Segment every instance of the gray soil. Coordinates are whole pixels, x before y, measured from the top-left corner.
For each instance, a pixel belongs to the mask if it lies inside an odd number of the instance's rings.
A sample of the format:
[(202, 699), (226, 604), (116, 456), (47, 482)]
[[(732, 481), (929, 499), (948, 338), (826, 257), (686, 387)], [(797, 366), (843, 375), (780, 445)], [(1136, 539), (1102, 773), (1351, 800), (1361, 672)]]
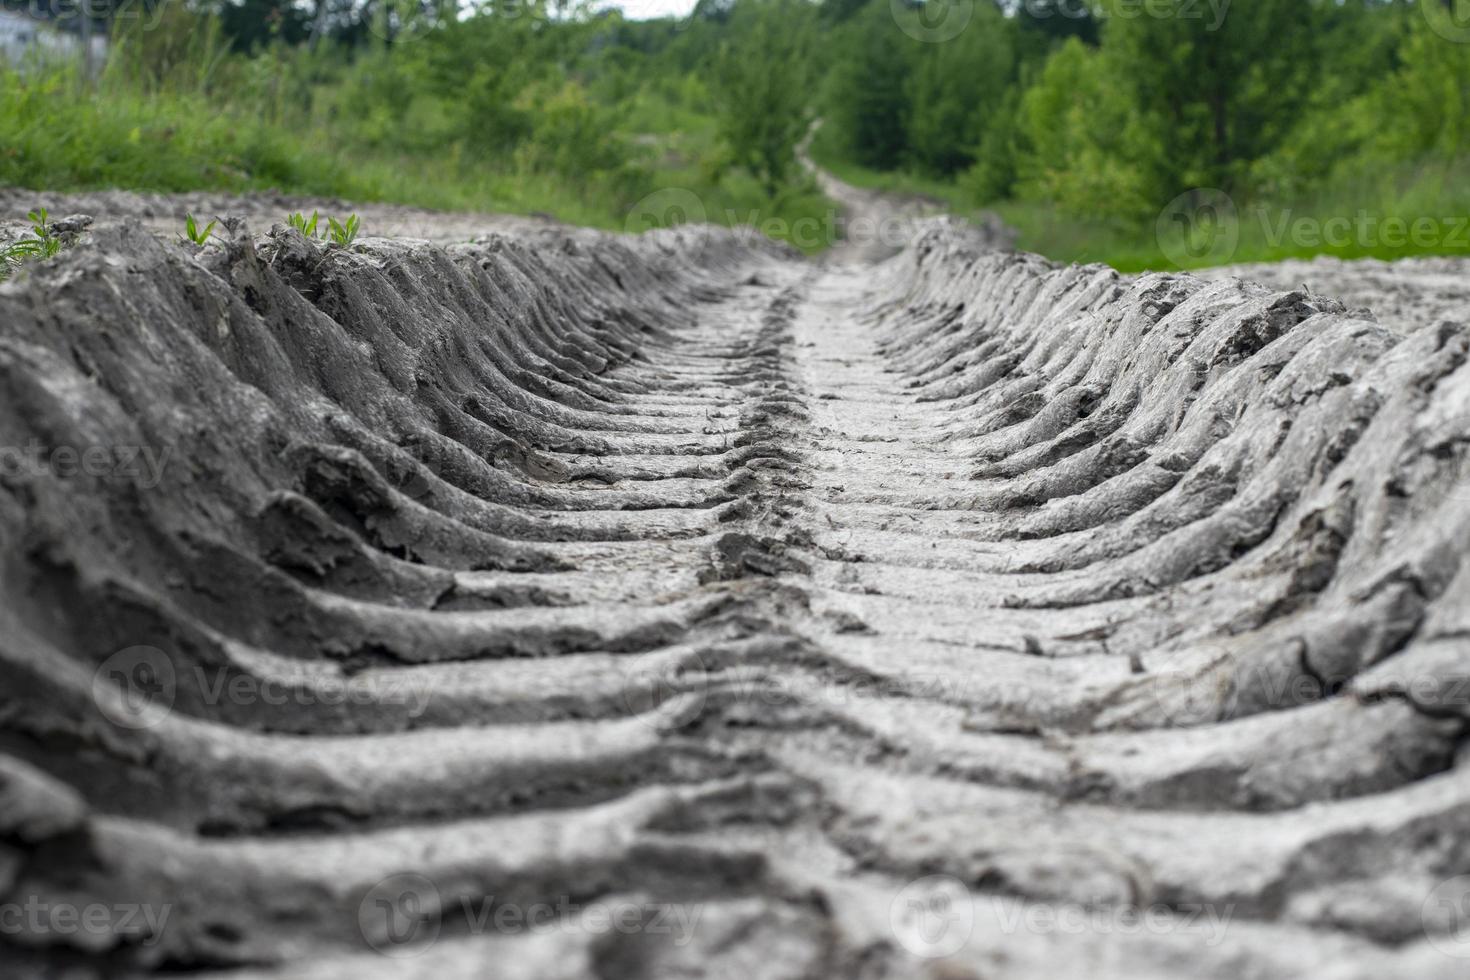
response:
[(1299, 259), (1267, 264), (1243, 264), (1199, 272), (1200, 277), (1215, 280), (1230, 277), (1246, 278), (1274, 289), (1287, 290), (1297, 289), (1339, 299), (1351, 308), (1369, 311), (1376, 320), (1403, 333), (1446, 319), (1470, 324), (1470, 259), (1443, 257), (1406, 259), (1389, 262), (1374, 260), (1343, 260), (1332, 258)]
[(439, 244), (464, 243), (491, 233), (520, 233), (561, 226), (549, 217), (524, 217), (501, 214), (438, 211), (393, 204), (352, 203), (333, 198), (308, 197), (270, 193), (229, 194), (219, 193), (161, 194), (114, 190), (80, 193), (64, 193), (0, 188), (0, 240), (9, 240), (25, 233), (27, 223), (11, 219), (43, 206), (53, 219), (72, 214), (92, 215), (104, 223), (126, 223), (148, 229), (168, 240), (181, 238), (187, 215), (193, 214), (200, 226), (225, 216), (242, 218), (250, 228), (265, 231), (297, 211), (308, 217), (315, 211), (321, 215), (320, 228), (325, 230), (327, 215), (343, 220), (352, 213), (359, 216), (364, 236), (426, 240)]
[[(174, 239), (180, 210), (213, 211), (196, 199), (52, 195), (53, 214), (87, 210), (99, 219), (83, 244), (0, 287), (0, 914), (0, 970), (6, 977), (507, 978), (1462, 978), (1470, 848), (1470, 768), (1459, 769), (1470, 706), (1470, 336), (1460, 264), (1310, 264), (1269, 283), (1071, 267), (996, 249), (999, 232), (910, 215), (913, 243), (877, 265), (857, 238), (818, 263), (751, 236), (702, 227), (623, 237), (479, 216), (363, 215), (371, 236), (346, 249), (240, 228), (201, 250)], [(304, 204), (267, 198), (218, 207), (273, 216)], [(95, 915), (86, 929), (56, 909)]]

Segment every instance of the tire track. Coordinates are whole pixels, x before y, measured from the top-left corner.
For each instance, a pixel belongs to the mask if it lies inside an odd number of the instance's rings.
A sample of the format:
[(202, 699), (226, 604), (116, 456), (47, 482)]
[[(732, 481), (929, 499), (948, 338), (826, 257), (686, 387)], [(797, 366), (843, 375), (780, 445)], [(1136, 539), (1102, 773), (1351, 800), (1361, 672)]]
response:
[[(285, 229), (193, 253), (121, 227), (0, 291), (3, 590), (0, 612), (0, 907), (17, 910), (0, 935), (15, 975), (425, 976), (1128, 977), (1455, 977), (1470, 790), (1461, 767), (1470, 502), (1461, 476), (1470, 435), (1470, 331), (1446, 321), (1392, 331), (1326, 297), (1244, 283), (1057, 267), (940, 219), (884, 265), (804, 262), (772, 244), (708, 228), (639, 237), (531, 230), (448, 247), (377, 239), (326, 250)], [(163, 463), (149, 478), (123, 466), (127, 449)], [(54, 909), (101, 910), (86, 929), (56, 918)]]

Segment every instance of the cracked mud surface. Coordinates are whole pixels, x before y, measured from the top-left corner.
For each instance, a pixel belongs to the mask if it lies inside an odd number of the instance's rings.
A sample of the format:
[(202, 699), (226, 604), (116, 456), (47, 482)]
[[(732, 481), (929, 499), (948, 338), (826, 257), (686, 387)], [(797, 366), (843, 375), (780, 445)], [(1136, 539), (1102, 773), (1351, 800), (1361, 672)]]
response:
[(0, 931), (0, 959), (15, 976), (426, 977), (1461, 978), (1456, 916), (1470, 866), (1470, 782), (1463, 760), (1470, 600), (1470, 330), (1403, 306), (1384, 324), (1327, 291), (1056, 266), (939, 219), (886, 263), (807, 262), (770, 243), (707, 228), (624, 237), (528, 227), (461, 245), (375, 239), (331, 251), (282, 229), (195, 252), (103, 215), (92, 241), (0, 288), (0, 542), (0, 907), (102, 910), (93, 929), (44, 914)]

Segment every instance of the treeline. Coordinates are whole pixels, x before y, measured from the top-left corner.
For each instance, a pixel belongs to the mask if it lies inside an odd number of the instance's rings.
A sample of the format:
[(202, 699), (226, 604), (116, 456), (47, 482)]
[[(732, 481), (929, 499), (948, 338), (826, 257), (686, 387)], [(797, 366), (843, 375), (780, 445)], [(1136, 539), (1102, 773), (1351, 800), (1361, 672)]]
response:
[(943, 183), (975, 204), (1011, 200), (1137, 226), (1180, 192), (1209, 186), (1240, 197), (1291, 197), (1408, 167), (1463, 174), (1470, 106), (1470, 0), (730, 0), (701, 0), (688, 18), (637, 21), (587, 0), (313, 0), (112, 0), (112, 51), (104, 75), (83, 98), (36, 71), (5, 74), (0, 103), (0, 182), (36, 186), (137, 186), (160, 190), (264, 187), (458, 207), (550, 211), (570, 221), (616, 226), (634, 203), (660, 187), (690, 188), (722, 215), (759, 208), (762, 217), (813, 213), (821, 199), (794, 163), (793, 146), (820, 115), (822, 152), (872, 171), (901, 173)]
[(936, 0), (897, 16), (887, 0), (853, 4), (830, 0), (834, 57), (825, 97), (837, 147), (851, 161), (876, 170), (906, 169), (928, 177), (958, 181), (980, 203), (1013, 198), (1050, 202), (1072, 213), (1144, 220), (1177, 194), (1196, 188), (1218, 188), (1239, 196), (1291, 197), (1400, 164), (1458, 165), (1466, 154), (1470, 109), (1470, 5), (1463, 0), (1216, 0), (1028, 0), (1005, 10), (986, 0)]

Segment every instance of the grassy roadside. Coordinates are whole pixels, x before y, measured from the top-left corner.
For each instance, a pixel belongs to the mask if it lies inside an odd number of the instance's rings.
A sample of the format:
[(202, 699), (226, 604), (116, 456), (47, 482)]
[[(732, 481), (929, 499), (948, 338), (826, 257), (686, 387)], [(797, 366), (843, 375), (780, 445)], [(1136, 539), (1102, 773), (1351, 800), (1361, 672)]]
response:
[[(798, 180), (769, 201), (754, 178), (740, 169), (714, 166), (721, 153), (714, 118), (651, 88), (636, 92), (620, 109), (619, 137), (633, 147), (630, 166), (576, 177), (548, 171), (513, 156), (491, 160), (451, 147), (439, 154), (394, 152), (356, 140), (350, 126), (320, 116), (288, 125), (193, 92), (140, 94), (123, 85), (104, 84), (86, 91), (66, 72), (24, 75), (0, 72), (0, 185), (63, 191), (120, 188), (162, 192), (268, 190), (442, 209), (548, 214), (569, 223), (613, 230), (636, 230), (694, 219), (726, 225), (749, 224), (812, 253), (829, 244), (835, 208), (809, 179)], [(1127, 272), (1324, 256), (1391, 259), (1415, 255), (1470, 255), (1470, 167), (1402, 166), (1372, 170), (1287, 205), (1242, 204), (1235, 210), (1234, 247), (1180, 249), (1181, 242), (1161, 241), (1155, 225), (1136, 226), (1064, 215), (1044, 203), (1011, 201), (988, 206), (1018, 232), (1018, 246), (1064, 262), (1103, 262)], [(974, 218), (980, 213), (963, 186), (906, 173), (878, 173), (842, 159), (824, 128), (813, 142), (812, 155), (819, 164), (854, 186), (930, 198), (961, 217)]]
[(1231, 263), (1267, 262), (1328, 256), (1346, 259), (1392, 260), (1418, 256), (1470, 256), (1470, 181), (1463, 167), (1453, 170), (1434, 165), (1385, 168), (1324, 188), (1323, 192), (1285, 203), (1261, 202), (1237, 204), (1233, 224), (1214, 248), (1199, 248), (1197, 257), (1179, 247), (1180, 242), (1152, 225), (1139, 229), (1094, 220), (1067, 218), (1044, 204), (1006, 201), (992, 208), (1019, 233), (1018, 246), (1066, 262), (1104, 262), (1126, 272), (1163, 269), (1198, 268)]
[(69, 192), (114, 188), (158, 192), (273, 190), (365, 202), (390, 202), (436, 209), (548, 214), (568, 223), (611, 230), (638, 229), (675, 223), (688, 216), (690, 195), (706, 220), (719, 224), (753, 223), (780, 239), (800, 220), (827, 227), (834, 207), (809, 180), (794, 184), (769, 201), (754, 179), (739, 169), (716, 175), (706, 163), (718, 151), (713, 120), (646, 93), (628, 111), (629, 126), (658, 127), (660, 131), (621, 134), (632, 146), (633, 163), (616, 171), (572, 178), (514, 158), (488, 159), (451, 147), (444, 153), (396, 153), (356, 141), (351, 129), (324, 118), (289, 126), (267, 121), (259, 114), (193, 93), (140, 93), (104, 82), (89, 90), (67, 71), (21, 74), (0, 70), (0, 185)]
[(983, 210), (996, 213), (1017, 232), (1017, 247), (1063, 262), (1101, 262), (1125, 272), (1198, 268), (1231, 263), (1269, 262), (1326, 255), (1345, 259), (1370, 258), (1389, 260), (1415, 256), (1470, 255), (1470, 166), (1422, 165), (1370, 168), (1354, 179), (1341, 181), (1317, 194), (1287, 203), (1240, 203), (1235, 208), (1233, 227), (1223, 226), (1213, 248), (1195, 241), (1191, 250), (1182, 244), (1152, 223), (1141, 226), (1065, 214), (1043, 202), (1005, 201), (978, 207), (962, 185), (904, 172), (878, 172), (844, 160), (824, 129), (813, 142), (811, 153), (816, 162), (853, 186), (893, 193), (917, 195), (943, 202), (951, 213), (974, 221)]
[(885, 172), (869, 169), (844, 158), (836, 146), (830, 126), (823, 126), (816, 134), (810, 147), (810, 155), (814, 162), (844, 182), (857, 187), (888, 193), (928, 198), (944, 205), (954, 214), (965, 215), (978, 211), (967, 192), (954, 183), (926, 178), (912, 173), (899, 171)]

